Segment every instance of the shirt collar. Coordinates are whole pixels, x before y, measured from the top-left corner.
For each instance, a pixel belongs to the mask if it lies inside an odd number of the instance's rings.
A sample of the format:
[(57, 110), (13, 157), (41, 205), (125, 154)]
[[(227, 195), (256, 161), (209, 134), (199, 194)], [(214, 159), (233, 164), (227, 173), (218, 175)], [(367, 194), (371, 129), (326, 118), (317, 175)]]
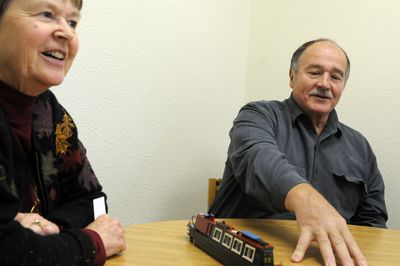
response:
[[(331, 134), (336, 134), (337, 137), (340, 137), (342, 133), (342, 127), (341, 123), (340, 123), (335, 109), (330, 113), (327, 124), (324, 130), (324, 132)], [(288, 102), (288, 107), (290, 112), (292, 125), (293, 126), (298, 118), (303, 115), (305, 116), (304, 112), (296, 102), (293, 97), (292, 92), (291, 94), (287, 102)]]

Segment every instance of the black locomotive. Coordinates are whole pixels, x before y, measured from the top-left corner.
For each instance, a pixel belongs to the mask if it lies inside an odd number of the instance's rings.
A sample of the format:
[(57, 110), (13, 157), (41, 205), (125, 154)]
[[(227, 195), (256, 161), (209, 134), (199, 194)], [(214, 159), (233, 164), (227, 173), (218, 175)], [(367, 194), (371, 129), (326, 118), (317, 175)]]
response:
[(218, 222), (212, 214), (199, 214), (187, 224), (189, 238), (192, 243), (221, 263), (228, 266), (230, 265), (239, 266), (243, 265), (274, 266), (273, 247), (269, 243), (265, 242), (259, 237), (247, 231), (239, 231), (224, 222)]

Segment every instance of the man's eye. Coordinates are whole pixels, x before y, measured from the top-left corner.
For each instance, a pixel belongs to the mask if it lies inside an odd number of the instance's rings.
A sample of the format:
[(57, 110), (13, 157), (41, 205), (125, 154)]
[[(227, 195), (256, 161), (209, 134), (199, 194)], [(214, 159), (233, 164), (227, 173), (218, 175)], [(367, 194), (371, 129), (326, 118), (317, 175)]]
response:
[(331, 78), (335, 80), (341, 80), (341, 77), (338, 75), (332, 75)]

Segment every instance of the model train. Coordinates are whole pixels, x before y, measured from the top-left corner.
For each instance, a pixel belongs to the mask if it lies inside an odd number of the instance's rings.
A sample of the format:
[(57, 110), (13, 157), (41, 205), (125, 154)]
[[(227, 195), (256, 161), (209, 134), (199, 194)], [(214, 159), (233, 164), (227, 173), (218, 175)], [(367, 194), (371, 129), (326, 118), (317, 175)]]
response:
[(224, 222), (218, 222), (212, 214), (199, 214), (195, 217), (193, 216), (191, 221), (187, 224), (189, 238), (192, 243), (224, 265), (236, 265), (234, 266), (247, 265), (274, 266), (273, 250), (273, 246), (266, 242), (265, 242), (259, 237), (247, 231), (239, 231)]

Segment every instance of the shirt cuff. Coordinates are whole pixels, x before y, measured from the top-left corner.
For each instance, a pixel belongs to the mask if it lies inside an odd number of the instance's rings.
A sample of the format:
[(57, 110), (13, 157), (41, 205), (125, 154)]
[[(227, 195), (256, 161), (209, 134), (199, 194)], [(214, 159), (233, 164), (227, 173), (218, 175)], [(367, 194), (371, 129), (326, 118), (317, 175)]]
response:
[(291, 170), (281, 176), (273, 186), (273, 188), (271, 192), (272, 202), (276, 202), (278, 210), (283, 211), (287, 211), (287, 210), (284, 203), (285, 203), (286, 196), (290, 189), (299, 184), (304, 183), (308, 183), (308, 181), (301, 177), (295, 170)]
[(98, 233), (93, 230), (86, 228), (81, 230), (88, 235), (90, 237), (95, 248), (96, 254), (94, 265), (97, 266), (104, 265), (106, 260), (107, 259), (103, 242), (101, 238)]

